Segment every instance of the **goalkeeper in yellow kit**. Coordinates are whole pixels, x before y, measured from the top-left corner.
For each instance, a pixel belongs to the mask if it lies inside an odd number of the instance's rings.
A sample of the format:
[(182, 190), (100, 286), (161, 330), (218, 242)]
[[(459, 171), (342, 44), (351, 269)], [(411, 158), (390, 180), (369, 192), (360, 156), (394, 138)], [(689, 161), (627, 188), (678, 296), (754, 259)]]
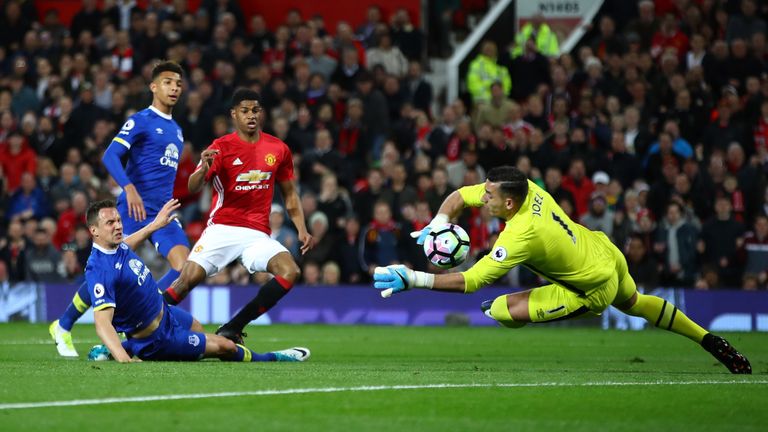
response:
[(709, 333), (670, 303), (658, 297), (639, 293), (631, 276), (624, 256), (602, 232), (592, 231), (572, 221), (548, 193), (532, 182), (517, 168), (504, 166), (490, 170), (485, 183), (461, 188), (448, 196), (442, 204), (437, 215), (427, 227), (412, 234), (421, 244), (431, 229), (458, 216), (465, 207), (487, 207), (491, 215), (506, 220), (506, 225), (490, 252), (467, 271), (439, 275), (411, 270), (399, 264), (375, 268), (374, 283), (376, 288), (396, 293), (417, 287), (439, 291), (471, 293), (495, 281), (517, 265), (522, 265), (548, 280), (551, 284), (529, 290), (500, 296), (481, 305), (486, 314), (507, 327), (521, 327), (530, 322), (538, 323), (599, 314), (611, 304), (630, 315), (643, 317), (655, 326), (683, 335), (700, 344), (733, 373), (751, 373), (750, 362), (723, 338)]

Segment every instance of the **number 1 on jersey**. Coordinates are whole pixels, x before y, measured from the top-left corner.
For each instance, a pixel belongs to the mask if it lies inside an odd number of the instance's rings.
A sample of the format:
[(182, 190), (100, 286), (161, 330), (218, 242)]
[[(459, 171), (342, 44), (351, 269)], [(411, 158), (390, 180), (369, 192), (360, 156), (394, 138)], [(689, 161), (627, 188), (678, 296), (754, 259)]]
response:
[(574, 234), (567, 224), (558, 215), (553, 212), (551, 214), (554, 221), (556, 221), (566, 232), (570, 237), (573, 243), (576, 244), (576, 238)]

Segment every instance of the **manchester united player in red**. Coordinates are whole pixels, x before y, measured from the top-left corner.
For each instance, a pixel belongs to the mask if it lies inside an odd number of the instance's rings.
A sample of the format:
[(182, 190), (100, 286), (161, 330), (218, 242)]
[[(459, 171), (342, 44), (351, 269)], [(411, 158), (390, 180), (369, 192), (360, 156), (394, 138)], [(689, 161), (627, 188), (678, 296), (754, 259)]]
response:
[(228, 322), (219, 328), (216, 333), (242, 344), (243, 327), (274, 306), (292, 287), (299, 277), (300, 269), (287, 249), (270, 237), (269, 216), (275, 185), (279, 186), (288, 213), (298, 231), (302, 255), (313, 246), (312, 238), (307, 230), (294, 179), (292, 155), (287, 145), (275, 137), (260, 131), (263, 113), (258, 92), (239, 88), (234, 94), (230, 113), (236, 128), (235, 132), (216, 139), (201, 155), (201, 160), (195, 172), (188, 179), (189, 192), (198, 192), (206, 182), (213, 186), (212, 204), (207, 227), (193, 248), (177, 280), (163, 294), (169, 304), (177, 304), (196, 286), (207, 277), (217, 273), (238, 258), (250, 273), (266, 271), (275, 276), (261, 287), (256, 297)]

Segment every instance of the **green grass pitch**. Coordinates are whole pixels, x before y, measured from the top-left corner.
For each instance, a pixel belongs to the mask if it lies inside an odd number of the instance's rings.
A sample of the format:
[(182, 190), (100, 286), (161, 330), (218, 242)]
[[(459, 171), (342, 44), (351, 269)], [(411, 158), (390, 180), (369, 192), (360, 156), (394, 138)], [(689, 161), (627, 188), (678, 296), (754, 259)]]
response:
[(200, 431), (452, 431), (633, 430), (750, 431), (764, 430), (768, 420), (768, 334), (746, 333), (725, 335), (752, 361), (754, 376), (733, 376), (698, 346), (682, 337), (657, 330), (625, 332), (578, 328), (530, 327), (521, 329), (449, 327), (278, 326), (250, 327), (247, 344), (257, 352), (305, 345), (313, 351), (307, 363), (225, 363), (214, 360), (192, 363), (145, 363), (122, 365), (111, 362), (88, 362), (83, 359), (90, 346), (98, 342), (92, 326), (76, 325), (73, 335), (82, 359), (69, 360), (58, 357), (44, 325), (0, 324), (0, 431)]

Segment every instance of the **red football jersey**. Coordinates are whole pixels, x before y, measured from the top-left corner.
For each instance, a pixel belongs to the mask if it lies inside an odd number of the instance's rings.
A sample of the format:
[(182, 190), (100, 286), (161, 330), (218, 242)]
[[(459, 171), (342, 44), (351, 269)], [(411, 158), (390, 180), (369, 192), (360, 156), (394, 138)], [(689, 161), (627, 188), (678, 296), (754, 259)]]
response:
[(208, 148), (219, 150), (205, 178), (213, 187), (212, 200), (208, 225), (218, 224), (251, 228), (270, 234), (269, 215), (276, 182), (292, 180), (294, 176), (292, 155), (287, 145), (276, 137), (261, 132), (259, 140), (255, 143), (244, 142), (235, 132), (216, 139)]

